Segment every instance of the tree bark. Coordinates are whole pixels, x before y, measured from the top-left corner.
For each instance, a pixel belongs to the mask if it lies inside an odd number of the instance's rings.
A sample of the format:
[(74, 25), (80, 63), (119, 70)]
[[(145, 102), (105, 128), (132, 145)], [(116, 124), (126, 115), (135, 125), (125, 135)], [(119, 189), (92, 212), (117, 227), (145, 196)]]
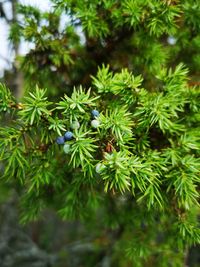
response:
[[(20, 53), (19, 52), (19, 42), (13, 42), (14, 58), (13, 68), (14, 70), (14, 81), (13, 81), (15, 89), (16, 89), (15, 92), (17, 99), (20, 99), (23, 95), (23, 79), (22, 74), (19, 69), (19, 66), (17, 61), (17, 57), (18, 57)], [(11, 1), (12, 9), (12, 23), (16, 23), (17, 21), (17, 10), (18, 0), (13, 0)]]

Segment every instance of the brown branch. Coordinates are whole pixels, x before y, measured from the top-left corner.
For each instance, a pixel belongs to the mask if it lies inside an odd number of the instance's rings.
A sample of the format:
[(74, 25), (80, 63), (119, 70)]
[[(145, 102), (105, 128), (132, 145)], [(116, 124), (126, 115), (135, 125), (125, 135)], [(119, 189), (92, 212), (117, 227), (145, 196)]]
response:
[(190, 87), (195, 86), (200, 86), (200, 81), (189, 81), (188, 84)]

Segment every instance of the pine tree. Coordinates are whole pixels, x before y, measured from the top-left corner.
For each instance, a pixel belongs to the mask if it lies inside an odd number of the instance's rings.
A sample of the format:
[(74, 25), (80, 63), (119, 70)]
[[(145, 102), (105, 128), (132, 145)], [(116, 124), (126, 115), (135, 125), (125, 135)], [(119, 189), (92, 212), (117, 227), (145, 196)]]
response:
[(1, 184), (17, 190), (20, 199), (21, 219), (22, 224), (39, 218), (46, 207), (53, 209), (65, 220), (76, 219), (82, 220), (94, 236), (105, 240), (96, 244), (98, 251), (111, 256), (112, 261), (111, 266), (182, 266), (186, 265), (187, 252), (190, 247), (200, 243), (199, 217), (200, 127), (200, 89), (199, 85), (200, 49), (200, 2), (189, 0), (182, 1), (128, 0), (121, 1), (107, 0), (96, 1), (72, 0), (52, 0), (53, 8), (49, 13), (30, 6), (18, 5), (18, 13), (23, 20), (14, 23), (10, 33), (10, 39), (20, 38), (35, 45), (25, 56), (17, 57), (25, 80), (25, 96), (19, 101), (13, 97), (6, 85), (0, 84), (0, 106), (1, 116), (2, 126), (0, 130), (0, 155), (3, 165)]

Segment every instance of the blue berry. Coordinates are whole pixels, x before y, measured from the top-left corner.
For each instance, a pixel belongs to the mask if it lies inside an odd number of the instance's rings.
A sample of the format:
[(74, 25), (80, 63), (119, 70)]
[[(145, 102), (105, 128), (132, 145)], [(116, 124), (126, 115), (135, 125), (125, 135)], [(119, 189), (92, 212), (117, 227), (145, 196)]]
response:
[(65, 142), (66, 141), (68, 141), (72, 139), (73, 137), (73, 133), (69, 131), (67, 131), (64, 135)]
[(96, 171), (99, 175), (106, 167), (104, 164), (100, 163), (98, 163), (95, 168)]
[(99, 117), (99, 115), (100, 115), (98, 110), (92, 110), (91, 113), (93, 117)]
[(56, 140), (57, 144), (62, 145), (65, 143), (65, 138), (63, 136), (59, 136)]
[(100, 126), (100, 122), (99, 121), (94, 119), (94, 120), (91, 121), (91, 126), (94, 128), (98, 128)]
[(177, 39), (172, 36), (169, 36), (167, 39), (168, 44), (173, 45), (175, 45), (177, 41)]
[(71, 129), (79, 129), (80, 127), (80, 123), (77, 121), (72, 121), (72, 123), (70, 125)]
[(71, 153), (70, 152), (70, 145), (69, 144), (65, 144), (63, 147), (64, 152), (67, 154)]

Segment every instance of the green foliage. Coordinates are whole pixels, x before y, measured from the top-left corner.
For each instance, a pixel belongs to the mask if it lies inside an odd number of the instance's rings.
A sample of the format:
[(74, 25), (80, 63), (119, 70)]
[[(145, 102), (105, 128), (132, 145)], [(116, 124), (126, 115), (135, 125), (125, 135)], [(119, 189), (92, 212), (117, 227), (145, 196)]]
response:
[(131, 184), (130, 181), (130, 166), (129, 157), (127, 157), (126, 152), (115, 152), (115, 151), (111, 154), (107, 153), (105, 154), (104, 165), (105, 167), (102, 172), (102, 177), (105, 182), (105, 184), (104, 188), (107, 193), (108, 190), (115, 189), (121, 192), (122, 193), (129, 189)]
[(47, 108), (51, 103), (46, 101), (47, 99), (48, 98), (44, 97), (45, 93), (45, 90), (40, 90), (37, 86), (34, 94), (30, 92), (30, 97), (25, 97), (26, 99), (26, 101), (21, 111), (20, 112), (22, 120), (23, 121), (27, 124), (33, 125), (34, 123), (37, 124), (39, 124), (38, 123), (42, 117), (46, 117), (50, 115), (50, 113), (47, 109)]
[(5, 85), (1, 84), (0, 85), (0, 112), (5, 112), (9, 110), (10, 109), (12, 104), (13, 104), (13, 99), (15, 98), (13, 98), (11, 93), (7, 88)]
[[(37, 88), (22, 101), (21, 108), (14, 111), (17, 119), (15, 128), (1, 128), (1, 159), (7, 162), (3, 177), (10, 180), (13, 176), (20, 181), (26, 189), (27, 198), (33, 191), (38, 198), (47, 185), (59, 191), (60, 186), (70, 182), (65, 180), (61, 171), (59, 179), (58, 169), (61, 163), (66, 164), (66, 170), (70, 175), (72, 183), (77, 180), (80, 187), (86, 183), (95, 190), (97, 194), (101, 194), (101, 188), (106, 192), (110, 191), (123, 194), (131, 191), (136, 201), (144, 203), (149, 210), (153, 209), (166, 210), (166, 204), (173, 200), (176, 209), (186, 211), (198, 205), (198, 193), (197, 188), (199, 181), (198, 177), (200, 164), (198, 156), (199, 141), (200, 137), (195, 123), (187, 118), (191, 112), (192, 116), (199, 114), (199, 109), (195, 105), (188, 111), (188, 103), (192, 102), (190, 90), (186, 90), (187, 72), (183, 66), (179, 64), (174, 71), (164, 69), (156, 76), (163, 81), (162, 85), (153, 92), (140, 88), (142, 78), (136, 78), (126, 70), (115, 74), (109, 73), (108, 67), (104, 67), (93, 80), (99, 95), (93, 96), (90, 89), (86, 92), (82, 87), (74, 90), (71, 96), (65, 95), (57, 105), (50, 109), (53, 104), (47, 100), (44, 90)], [(64, 157), (64, 153), (54, 142), (57, 134), (61, 135), (70, 125), (73, 120), (80, 120), (81, 128), (74, 130), (74, 139), (68, 142), (71, 146), (69, 155)], [(90, 112), (94, 106), (100, 106), (101, 102), (101, 113), (98, 119), (101, 127), (95, 132), (90, 124), (91, 119)], [(186, 232), (188, 239), (192, 231), (186, 226), (188, 221), (183, 221), (183, 226), (177, 225), (182, 237), (185, 238)], [(98, 185), (99, 178), (95, 171), (95, 167), (98, 162), (104, 167), (100, 169), (101, 186)], [(193, 243), (198, 241), (198, 231), (197, 231), (189, 242)], [(146, 143), (142, 150), (137, 142)], [(64, 209), (65, 211), (72, 208), (69, 203)], [(101, 87), (106, 79), (108, 87)], [(10, 94), (7, 90), (8, 96), (4, 97), (5, 104)], [(156, 138), (162, 133), (162, 141)], [(115, 100), (112, 104), (107, 95)], [(55, 159), (52, 163), (51, 156), (55, 154)], [(125, 106), (127, 97), (130, 104)], [(77, 190), (75, 182), (73, 190)], [(190, 126), (190, 132), (185, 131)]]
[(131, 120), (130, 116), (131, 114), (127, 112), (125, 107), (120, 108), (122, 109), (116, 108), (112, 110), (106, 110), (106, 112), (105, 116), (101, 115), (100, 119), (104, 133), (105, 137), (110, 131), (110, 133), (116, 141), (120, 144), (126, 143), (132, 136), (132, 132), (131, 127), (133, 123)]
[(62, 110), (63, 114), (66, 114), (67, 118), (69, 118), (71, 123), (74, 120), (76, 120), (82, 117), (81, 115), (87, 113), (85, 112), (89, 112), (93, 105), (94, 107), (95, 103), (95, 100), (99, 98), (97, 97), (90, 97), (90, 89), (86, 92), (84, 92), (82, 87), (80, 87), (77, 91), (75, 87), (70, 99), (66, 94), (62, 99), (63, 100), (59, 102), (59, 106), (56, 108)]
[[(19, 195), (22, 223), (37, 219), (46, 207), (54, 208), (63, 219), (82, 219), (90, 231), (95, 230), (93, 234), (107, 241), (99, 245), (112, 256), (112, 266), (170, 266), (173, 261), (174, 266), (183, 266), (185, 253), (190, 246), (200, 243), (199, 217), (200, 124), (200, 95), (199, 78), (200, 56), (199, 17), (191, 14), (198, 14), (200, 5), (198, 1), (154, 1), (128, 0), (124, 1), (104, 0), (100, 1), (64, 0), (53, 0), (54, 6), (50, 12), (42, 12), (34, 7), (19, 6), (19, 14), (25, 19), (19, 24), (14, 24), (9, 36), (12, 41), (22, 38), (29, 42), (33, 42), (35, 47), (24, 56), (18, 58), (20, 67), (24, 75), (26, 91), (24, 97), (20, 101), (14, 98), (5, 85), (0, 84), (0, 110), (3, 119), (9, 118), (7, 125), (2, 126), (0, 130), (0, 159), (2, 163), (2, 179), (0, 183), (5, 183), (17, 189)], [(63, 145), (58, 145), (55, 140), (69, 130), (73, 132), (73, 138), (65, 143), (69, 145), (67, 153), (63, 149)], [(96, 108), (101, 114), (95, 119), (90, 112)], [(70, 126), (77, 121), (81, 126), (74, 129)], [(95, 120), (97, 127), (92, 124), (91, 120)], [(170, 44), (169, 37), (174, 39)]]

